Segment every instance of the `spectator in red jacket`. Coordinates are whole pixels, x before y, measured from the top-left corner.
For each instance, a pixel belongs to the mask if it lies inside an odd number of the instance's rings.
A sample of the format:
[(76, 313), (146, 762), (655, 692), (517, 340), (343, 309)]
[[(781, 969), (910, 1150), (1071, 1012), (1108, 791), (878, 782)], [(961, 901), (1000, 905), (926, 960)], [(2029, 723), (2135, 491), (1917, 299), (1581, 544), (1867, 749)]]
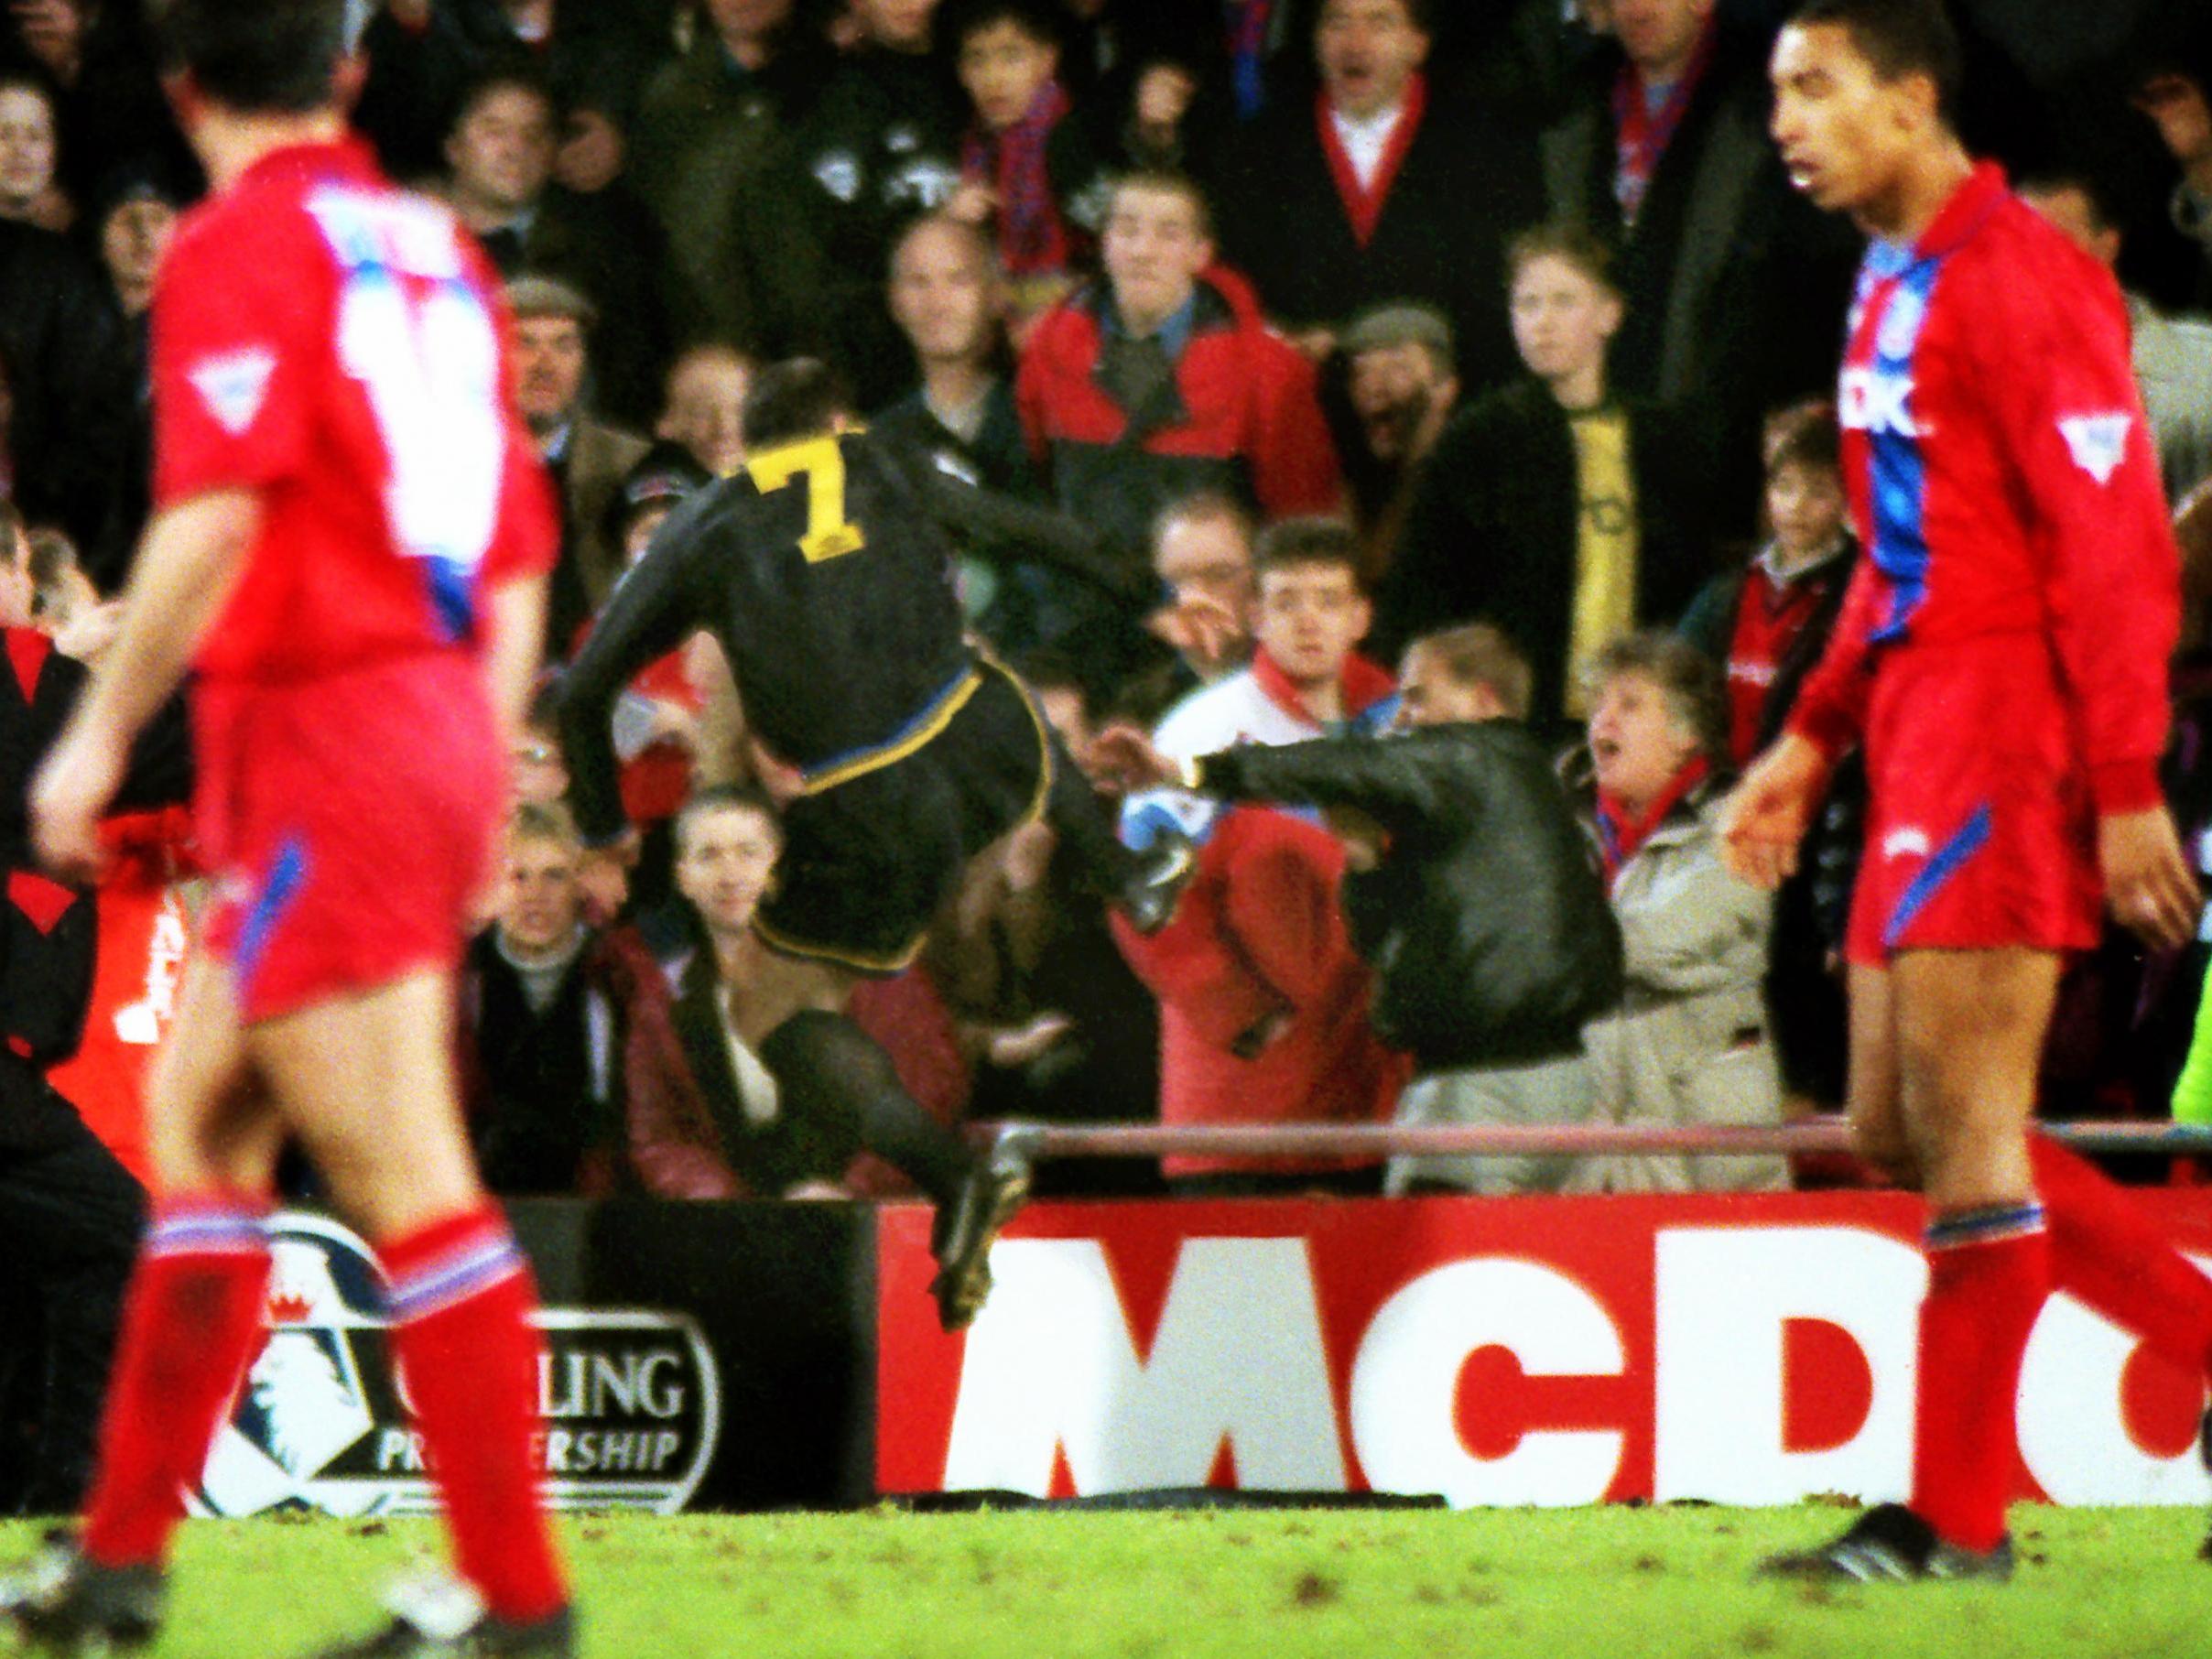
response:
[(1333, 510), (1342, 497), (1339, 465), (1317, 400), (1313, 368), (1265, 323), (1244, 279), (1215, 265), (1211, 222), (1203, 194), (1188, 179), (1168, 173), (1137, 172), (1123, 177), (1113, 190), (1101, 237), (1104, 276), (1079, 290), (1040, 321), (1023, 353), (1016, 395), (1028, 439), (1061, 506), (1101, 530), (1133, 569), (1143, 568), (1151, 524), (1164, 505), (1203, 486), (1230, 490), (1253, 502), (1266, 519)]
[[(1147, 938), (1113, 920), (1124, 957), (1161, 1003), (1161, 1118), (1167, 1124), (1372, 1122), (1390, 1115), (1408, 1067), (1382, 1046), (1371, 1026), (1372, 974), (1353, 947), (1339, 898), (1348, 851), (1320, 823), (1269, 806), (1239, 805), (1223, 811), (1191, 797), (1156, 791), (1130, 801), (1123, 824), (1133, 840), (1164, 817), (1205, 835), (1196, 872), (1170, 923)], [(1171, 715), (1154, 741), (1167, 754), (1210, 753), (1242, 743), (1288, 743), (1388, 718), (1390, 677), (1354, 651), (1368, 615), (1357, 584), (1357, 545), (1348, 526), (1308, 520), (1275, 526), (1262, 542), (1257, 667), (1194, 694)], [(1381, 1164), (1372, 1161), (1171, 1157), (1163, 1166), (1176, 1189), (1207, 1196), (1307, 1190), (1380, 1191)]]

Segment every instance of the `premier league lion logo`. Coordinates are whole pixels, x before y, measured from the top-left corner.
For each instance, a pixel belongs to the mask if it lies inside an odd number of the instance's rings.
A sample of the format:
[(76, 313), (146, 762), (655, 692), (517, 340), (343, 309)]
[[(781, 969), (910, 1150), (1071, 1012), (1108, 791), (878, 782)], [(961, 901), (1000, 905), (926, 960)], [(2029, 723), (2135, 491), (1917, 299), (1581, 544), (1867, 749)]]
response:
[(272, 1223), (267, 1339), (249, 1367), (231, 1417), (217, 1437), (198, 1496), (215, 1513), (240, 1517), (275, 1508), (313, 1508), (345, 1514), (375, 1513), (389, 1498), (355, 1481), (323, 1481), (320, 1477), (375, 1428), (379, 1414), (363, 1373), (389, 1374), (385, 1362), (381, 1286), (371, 1256), (360, 1239), (332, 1221), (293, 1212)]
[[(238, 1518), (276, 1510), (311, 1510), (343, 1517), (428, 1512), (437, 1503), (423, 1446), (389, 1355), (383, 1282), (366, 1243), (337, 1222), (313, 1214), (285, 1211), (269, 1222), (272, 1267), (266, 1307), (267, 1336), (247, 1370), (190, 1503), (196, 1513)], [(557, 1507), (637, 1507), (669, 1513), (683, 1507), (705, 1473), (719, 1436), (721, 1406), (714, 1358), (696, 1323), (684, 1314), (654, 1310), (552, 1308), (538, 1318), (547, 1347), (538, 1379), (543, 1429), (533, 1440), (548, 1502)]]

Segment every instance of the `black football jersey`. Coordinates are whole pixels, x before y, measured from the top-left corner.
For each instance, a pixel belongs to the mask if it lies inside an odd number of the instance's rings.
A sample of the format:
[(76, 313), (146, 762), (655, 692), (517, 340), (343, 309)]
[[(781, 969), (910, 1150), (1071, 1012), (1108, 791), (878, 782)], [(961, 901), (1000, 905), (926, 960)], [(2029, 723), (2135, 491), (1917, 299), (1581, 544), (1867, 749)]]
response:
[(700, 492), (675, 512), (618, 587), (562, 685), (562, 728), (580, 829), (596, 843), (623, 830), (608, 716), (615, 698), (637, 673), (702, 627), (719, 637), (742, 695), (748, 725), (775, 754), (810, 773), (892, 743), (971, 670), (946, 533), (901, 466), (864, 432), (805, 439), (754, 453), (739, 472)]

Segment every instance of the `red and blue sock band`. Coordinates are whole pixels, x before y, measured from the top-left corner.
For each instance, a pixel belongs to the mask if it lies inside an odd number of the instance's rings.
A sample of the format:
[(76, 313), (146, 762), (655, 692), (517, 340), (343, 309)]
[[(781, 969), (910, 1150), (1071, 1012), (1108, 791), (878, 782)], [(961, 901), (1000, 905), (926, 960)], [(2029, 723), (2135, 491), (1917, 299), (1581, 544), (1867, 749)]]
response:
[(463, 1234), (424, 1259), (392, 1275), (386, 1292), (386, 1307), (395, 1323), (407, 1323), (434, 1317), (524, 1273), (526, 1263), (503, 1222), (488, 1222)]
[(2045, 1226), (2044, 1211), (2041, 1203), (1998, 1206), (1954, 1213), (1930, 1222), (1924, 1238), (1927, 1250), (1937, 1251), (2000, 1242), (2044, 1232)]

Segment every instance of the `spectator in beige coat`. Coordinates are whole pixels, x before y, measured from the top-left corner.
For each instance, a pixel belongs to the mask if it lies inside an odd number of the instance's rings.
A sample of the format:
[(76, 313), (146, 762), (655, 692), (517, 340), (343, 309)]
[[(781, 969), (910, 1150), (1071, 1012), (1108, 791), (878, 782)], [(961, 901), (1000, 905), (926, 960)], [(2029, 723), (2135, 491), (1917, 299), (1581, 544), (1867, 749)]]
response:
[[(1717, 775), (1725, 755), (1723, 705), (1716, 671), (1696, 648), (1672, 635), (1646, 632), (1620, 638), (1597, 657), (1590, 675), (1594, 710), (1588, 726), (1592, 786), (1591, 818), (1623, 942), (1626, 990), (1621, 1008), (1585, 1031), (1600, 1122), (1713, 1125), (1771, 1124), (1780, 1122), (1781, 1085), (1762, 985), (1766, 970), (1772, 899), (1723, 869), (1715, 826), (1723, 797)], [(1582, 1191), (1776, 1190), (1787, 1185), (1787, 1166), (1781, 1156), (1679, 1156), (1588, 1158), (1574, 1185)]]

